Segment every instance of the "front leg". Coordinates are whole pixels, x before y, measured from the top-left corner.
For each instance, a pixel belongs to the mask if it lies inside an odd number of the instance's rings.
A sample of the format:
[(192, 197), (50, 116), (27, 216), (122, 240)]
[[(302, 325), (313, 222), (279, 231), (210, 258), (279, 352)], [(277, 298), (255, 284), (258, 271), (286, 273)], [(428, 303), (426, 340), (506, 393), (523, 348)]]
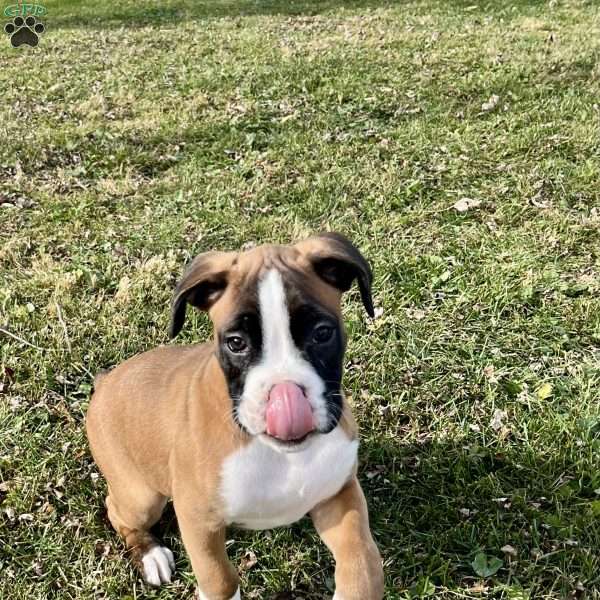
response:
[(203, 513), (197, 509), (197, 498), (174, 497), (174, 504), (183, 543), (190, 558), (198, 586), (195, 600), (240, 600), (239, 580), (237, 572), (228, 559), (225, 546), (225, 525), (218, 523), (213, 523), (209, 515)]
[(337, 495), (315, 507), (310, 513), (318, 533), (333, 555), (336, 563), (335, 572), (336, 591), (333, 600), (382, 600), (384, 592), (384, 586), (382, 562), (378, 549), (371, 535), (365, 498), (357, 478), (353, 477)]

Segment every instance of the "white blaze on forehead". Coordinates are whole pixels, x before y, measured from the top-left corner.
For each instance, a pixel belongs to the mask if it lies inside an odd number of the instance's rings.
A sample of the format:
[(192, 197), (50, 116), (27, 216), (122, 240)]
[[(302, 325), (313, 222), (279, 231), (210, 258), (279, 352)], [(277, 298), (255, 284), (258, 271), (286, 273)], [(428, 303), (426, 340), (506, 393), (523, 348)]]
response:
[(290, 356), (296, 349), (290, 332), (290, 320), (283, 281), (280, 272), (275, 269), (270, 269), (259, 284), (259, 301), (263, 338), (263, 356), (266, 361)]
[(282, 274), (276, 269), (269, 269), (258, 283), (258, 294), (262, 336), (262, 347), (260, 361), (249, 369), (237, 413), (240, 423), (252, 434), (260, 434), (266, 431), (266, 405), (269, 392), (276, 384), (288, 381), (295, 383), (303, 388), (311, 405), (318, 429), (325, 430), (329, 423), (329, 415), (324, 395), (325, 389), (324, 382), (309, 362), (303, 358), (292, 337), (290, 327), (290, 317)]

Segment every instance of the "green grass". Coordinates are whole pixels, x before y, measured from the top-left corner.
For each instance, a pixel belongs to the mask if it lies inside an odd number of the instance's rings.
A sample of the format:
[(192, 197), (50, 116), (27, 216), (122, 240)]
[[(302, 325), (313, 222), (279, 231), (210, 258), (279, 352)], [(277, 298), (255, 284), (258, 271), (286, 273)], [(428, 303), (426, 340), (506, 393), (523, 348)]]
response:
[[(159, 591), (148, 591), (133, 572), (103, 514), (104, 484), (89, 456), (83, 425), (93, 373), (167, 340), (168, 304), (175, 280), (190, 257), (209, 248), (236, 249), (249, 242), (289, 242), (319, 230), (334, 229), (349, 235), (372, 261), (376, 275), (374, 293), (381, 316), (368, 324), (354, 292), (347, 296), (344, 310), (351, 337), (345, 383), (362, 430), (360, 478), (368, 496), (373, 529), (385, 560), (388, 599), (416, 597), (520, 599), (600, 598), (600, 15), (595, 1), (499, 2), (341, 2), (225, 1), (48, 1), (47, 32), (36, 50), (0, 44), (2, 107), (0, 165), (0, 326), (25, 342), (0, 333), (0, 597), (7, 600), (149, 598), (171, 600), (192, 594), (193, 577), (171, 514), (160, 526), (177, 555), (175, 583)], [(330, 557), (306, 520), (291, 528), (262, 533), (231, 532), (230, 555), (237, 562), (253, 551), (257, 564), (242, 571), (244, 597), (326, 598), (333, 571)], [(482, 579), (471, 564), (478, 552), (504, 561), (496, 573)], [(210, 333), (207, 319), (197, 316), (179, 341), (202, 340)], [(481, 202), (462, 214), (452, 207), (463, 197)], [(494, 94), (499, 102), (482, 110)]]

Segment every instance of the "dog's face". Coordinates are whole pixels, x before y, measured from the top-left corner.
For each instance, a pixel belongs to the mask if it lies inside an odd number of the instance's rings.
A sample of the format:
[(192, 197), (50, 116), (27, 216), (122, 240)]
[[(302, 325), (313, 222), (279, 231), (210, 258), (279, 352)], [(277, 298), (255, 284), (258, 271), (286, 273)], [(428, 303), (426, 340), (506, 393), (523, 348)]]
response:
[(374, 316), (370, 290), (372, 275), (367, 262), (348, 240), (337, 234), (324, 234), (292, 246), (263, 246), (241, 253), (205, 253), (193, 261), (178, 286), (174, 299), (171, 335), (176, 336), (183, 325), (187, 303), (209, 312), (215, 328), (216, 354), (228, 385), (234, 419), (249, 434), (266, 436), (281, 445), (295, 446), (313, 432), (328, 433), (338, 424), (342, 411), (341, 380), (346, 338), (340, 311), (341, 294), (357, 279), (367, 313)]

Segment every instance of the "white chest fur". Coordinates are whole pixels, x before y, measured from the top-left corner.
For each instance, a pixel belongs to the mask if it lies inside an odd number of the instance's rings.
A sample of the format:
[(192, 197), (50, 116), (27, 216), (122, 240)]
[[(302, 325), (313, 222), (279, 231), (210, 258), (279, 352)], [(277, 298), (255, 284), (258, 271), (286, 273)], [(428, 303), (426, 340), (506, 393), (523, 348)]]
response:
[(330, 434), (315, 436), (304, 450), (288, 453), (278, 451), (259, 437), (255, 439), (247, 446), (228, 457), (223, 466), (221, 492), (225, 505), (226, 521), (250, 529), (265, 529), (290, 524), (300, 519), (320, 502), (336, 494), (349, 478), (357, 458), (358, 441), (349, 439), (339, 425)]

